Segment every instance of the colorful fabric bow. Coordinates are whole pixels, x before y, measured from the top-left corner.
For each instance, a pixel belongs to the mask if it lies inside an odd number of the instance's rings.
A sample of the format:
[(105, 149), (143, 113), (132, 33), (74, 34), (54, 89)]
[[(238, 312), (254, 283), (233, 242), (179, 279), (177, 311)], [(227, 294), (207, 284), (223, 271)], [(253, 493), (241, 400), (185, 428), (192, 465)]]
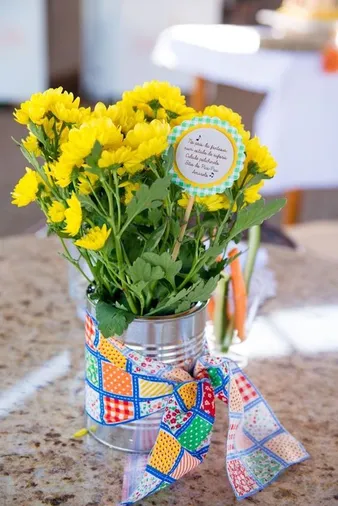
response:
[(154, 446), (146, 459), (140, 477), (122, 504), (129, 505), (173, 483), (200, 464), (208, 452), (215, 416), (215, 397), (228, 404), (229, 418), (226, 464), (229, 480), (237, 498), (245, 498), (265, 488), (285, 469), (308, 458), (308, 454), (300, 443), (284, 429), (258, 390), (235, 363), (227, 359), (204, 355), (197, 360), (192, 376), (182, 369), (173, 367), (141, 355), (114, 338), (106, 339), (100, 336), (95, 319), (88, 313), (86, 323), (86, 409), (89, 416), (98, 423), (106, 425), (124, 424), (144, 418), (156, 412), (164, 412)]

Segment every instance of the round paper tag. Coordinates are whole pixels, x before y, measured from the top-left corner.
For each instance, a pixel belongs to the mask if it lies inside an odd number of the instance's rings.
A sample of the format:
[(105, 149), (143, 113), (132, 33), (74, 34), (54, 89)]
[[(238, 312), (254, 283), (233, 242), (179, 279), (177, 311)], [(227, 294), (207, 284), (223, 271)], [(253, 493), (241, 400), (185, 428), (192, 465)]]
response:
[(242, 139), (237, 130), (218, 118), (212, 118), (204, 116), (185, 121), (179, 126), (174, 128), (169, 137), (169, 143), (174, 146), (174, 163), (171, 170), (174, 182), (184, 188), (190, 195), (204, 196), (223, 192), (225, 188), (232, 186), (233, 182), (239, 177), (239, 173), (243, 166), (245, 157)]

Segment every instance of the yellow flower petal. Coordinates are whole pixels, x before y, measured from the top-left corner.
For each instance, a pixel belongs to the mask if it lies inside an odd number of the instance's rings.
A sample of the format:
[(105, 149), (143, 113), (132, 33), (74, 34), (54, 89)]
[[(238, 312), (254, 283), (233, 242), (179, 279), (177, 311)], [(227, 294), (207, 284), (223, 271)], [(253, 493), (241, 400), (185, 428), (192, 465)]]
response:
[(122, 164), (126, 162), (131, 158), (132, 154), (131, 147), (123, 146), (118, 149), (114, 151), (110, 151), (106, 150), (103, 151), (99, 160), (98, 165), (101, 168), (109, 167), (109, 166), (117, 164)]
[(97, 180), (99, 179), (97, 175), (86, 171), (79, 176), (79, 182), (78, 187), (79, 193), (84, 195), (88, 195), (92, 193), (92, 187), (94, 187)]
[(41, 152), (39, 147), (38, 140), (32, 133), (29, 133), (29, 134), (26, 138), (22, 140), (22, 144), (25, 149), (30, 153), (31, 153), (35, 156), (40, 156)]
[(65, 216), (66, 226), (64, 231), (71, 236), (76, 236), (80, 229), (82, 221), (82, 211), (80, 202), (76, 196), (74, 191), (71, 196), (67, 201), (68, 207), (65, 211)]
[(254, 161), (258, 164), (259, 168), (259, 172), (264, 172), (267, 176), (271, 177), (275, 177), (276, 171), (277, 163), (266, 146), (260, 144), (260, 141), (258, 137), (254, 137), (245, 143), (246, 157), (246, 161), (244, 170), (246, 169), (249, 162)]
[(103, 248), (111, 232), (111, 229), (107, 230), (107, 226), (104, 224), (101, 228), (96, 226), (92, 228), (80, 239), (76, 240), (74, 244), (79, 247), (90, 250), (97, 251)]
[(65, 212), (66, 208), (62, 203), (58, 201), (54, 201), (48, 210), (48, 221), (54, 223), (59, 223), (63, 221), (65, 217)]
[(26, 167), (26, 173), (19, 181), (11, 194), (13, 199), (11, 203), (19, 207), (23, 207), (36, 200), (37, 193), (39, 188), (40, 178), (37, 173), (30, 168)]
[[(195, 203), (204, 207), (204, 209), (210, 212), (214, 212), (221, 209), (227, 209), (229, 206), (229, 202), (226, 196), (222, 194), (214, 194), (214, 195), (203, 197), (195, 197)], [(189, 200), (189, 195), (183, 193), (181, 198), (178, 203), (181, 207), (186, 208), (188, 204)]]
[(153, 101), (169, 100), (176, 103), (185, 104), (185, 97), (181, 93), (180, 88), (170, 85), (168, 82), (152, 81), (150, 82), (146, 82), (141, 86), (136, 86), (132, 91), (128, 91), (124, 92), (123, 97), (123, 101), (127, 101), (133, 105), (138, 107), (143, 104), (148, 104)]
[(125, 140), (125, 144), (133, 149), (137, 149), (142, 143), (146, 142), (155, 138), (160, 138), (165, 137), (166, 139), (170, 132), (170, 126), (166, 123), (162, 121), (158, 120), (154, 120), (149, 123), (140, 123), (136, 124), (133, 130), (129, 131), (127, 135)]
[(123, 187), (125, 190), (125, 195), (123, 201), (125, 205), (129, 204), (133, 197), (134, 197), (134, 193), (141, 187), (140, 183), (134, 183), (130, 181), (127, 181), (119, 185), (119, 187)]

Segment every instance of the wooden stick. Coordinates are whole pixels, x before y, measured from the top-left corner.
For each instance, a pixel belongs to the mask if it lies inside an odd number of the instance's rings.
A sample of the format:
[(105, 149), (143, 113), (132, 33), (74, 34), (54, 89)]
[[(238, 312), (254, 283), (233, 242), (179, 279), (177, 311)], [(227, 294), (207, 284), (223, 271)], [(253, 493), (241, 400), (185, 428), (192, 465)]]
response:
[(172, 259), (176, 262), (184, 236), (189, 220), (192, 209), (194, 204), (195, 198), (194, 196), (190, 196), (184, 217), (184, 220), (181, 226), (179, 235), (174, 247), (172, 255)]

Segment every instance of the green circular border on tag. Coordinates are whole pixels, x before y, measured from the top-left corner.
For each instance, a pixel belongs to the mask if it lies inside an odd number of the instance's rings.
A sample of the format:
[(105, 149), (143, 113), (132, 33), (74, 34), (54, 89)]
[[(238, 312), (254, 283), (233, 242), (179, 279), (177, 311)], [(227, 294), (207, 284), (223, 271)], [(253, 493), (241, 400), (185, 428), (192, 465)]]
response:
[(169, 172), (172, 176), (172, 181), (191, 195), (202, 197), (209, 196), (218, 193), (223, 193), (225, 189), (231, 187), (235, 181), (240, 177), (240, 171), (244, 168), (245, 154), (245, 148), (243, 143), (242, 136), (238, 133), (237, 129), (232, 126), (226, 121), (224, 121), (216, 117), (202, 116), (183, 121), (181, 125), (174, 127), (168, 138), (169, 146), (175, 146), (179, 137), (192, 127), (202, 127), (205, 125), (209, 127), (213, 125), (225, 130), (231, 136), (233, 141), (237, 148), (237, 158), (235, 166), (232, 172), (227, 179), (220, 184), (210, 187), (200, 187), (189, 184), (182, 179), (172, 166)]

